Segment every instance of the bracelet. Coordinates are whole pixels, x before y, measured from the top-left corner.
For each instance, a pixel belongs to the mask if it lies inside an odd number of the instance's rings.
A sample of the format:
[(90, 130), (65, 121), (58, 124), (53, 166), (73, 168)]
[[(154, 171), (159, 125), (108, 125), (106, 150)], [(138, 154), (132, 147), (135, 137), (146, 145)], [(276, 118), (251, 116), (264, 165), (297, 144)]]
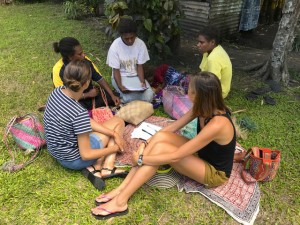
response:
[(144, 140), (143, 143), (145, 144), (145, 148), (148, 144), (147, 140)]
[(85, 98), (85, 96), (83, 92), (82, 96), (84, 100)]

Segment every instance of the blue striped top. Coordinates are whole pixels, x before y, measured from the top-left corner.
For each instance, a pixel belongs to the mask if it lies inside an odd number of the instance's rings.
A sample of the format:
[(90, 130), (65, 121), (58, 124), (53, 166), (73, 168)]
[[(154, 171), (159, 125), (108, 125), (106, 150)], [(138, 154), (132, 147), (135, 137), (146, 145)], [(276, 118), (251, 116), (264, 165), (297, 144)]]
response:
[(54, 90), (49, 97), (47, 102), (46, 109), (44, 113), (44, 119), (45, 135), (47, 144), (47, 148), (50, 154), (55, 158), (61, 160), (72, 161), (81, 158), (78, 145), (77, 135), (84, 133), (91, 132), (92, 130), (88, 113), (88, 111), (81, 106), (78, 102), (64, 94), (61, 90), (66, 87), (62, 86), (55, 89)]

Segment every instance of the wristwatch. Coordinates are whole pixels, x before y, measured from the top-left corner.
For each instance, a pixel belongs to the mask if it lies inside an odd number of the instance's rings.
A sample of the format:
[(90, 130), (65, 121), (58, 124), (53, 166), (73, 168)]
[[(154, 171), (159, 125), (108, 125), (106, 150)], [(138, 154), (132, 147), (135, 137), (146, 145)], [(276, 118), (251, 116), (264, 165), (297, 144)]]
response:
[(143, 155), (142, 154), (140, 155), (139, 156), (137, 163), (138, 166), (142, 166), (143, 162)]

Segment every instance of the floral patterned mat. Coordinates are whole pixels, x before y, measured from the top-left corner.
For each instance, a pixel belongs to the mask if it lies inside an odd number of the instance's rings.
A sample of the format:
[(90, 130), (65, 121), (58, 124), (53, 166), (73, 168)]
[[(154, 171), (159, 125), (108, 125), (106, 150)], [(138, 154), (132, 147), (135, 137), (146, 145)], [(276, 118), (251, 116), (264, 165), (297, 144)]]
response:
[[(197, 192), (201, 194), (222, 208), (238, 222), (246, 225), (253, 224), (259, 211), (260, 192), (259, 187), (257, 182), (249, 184), (245, 183), (241, 177), (242, 165), (241, 163), (234, 163), (230, 179), (227, 183), (219, 187), (207, 189), (201, 184), (182, 175), (177, 185), (179, 191), (185, 191), (186, 193)], [(122, 154), (118, 154), (116, 160), (116, 166), (131, 166), (131, 157), (133, 150), (134, 152), (142, 141), (138, 139), (131, 139), (131, 133), (136, 126), (131, 125), (127, 125), (124, 132), (125, 147), (124, 145), (125, 152)], [(163, 127), (167, 125), (171, 120), (160, 117), (152, 116), (144, 121)], [(247, 174), (247, 178), (251, 181), (251, 175)]]
[(195, 181), (183, 176), (177, 185), (179, 191), (185, 191), (186, 193), (197, 192), (201, 194), (222, 208), (231, 216), (238, 222), (246, 225), (253, 224), (256, 218), (259, 211), (260, 192), (259, 187), (257, 182), (249, 184), (245, 183), (241, 177), (242, 165), (241, 163), (234, 163), (232, 172), (229, 181), (225, 184), (221, 186), (214, 188), (207, 189), (201, 184)]

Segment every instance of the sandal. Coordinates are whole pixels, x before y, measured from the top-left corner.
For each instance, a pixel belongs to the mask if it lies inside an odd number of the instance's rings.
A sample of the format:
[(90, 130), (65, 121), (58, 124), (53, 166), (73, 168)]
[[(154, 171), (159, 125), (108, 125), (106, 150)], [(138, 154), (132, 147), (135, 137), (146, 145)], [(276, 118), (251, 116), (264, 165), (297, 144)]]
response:
[(108, 213), (110, 214), (104, 215), (99, 215), (92, 213), (92, 214), (96, 219), (100, 220), (104, 220), (114, 217), (118, 216), (122, 216), (128, 214), (129, 211), (128, 208), (126, 210), (119, 212), (112, 212), (106, 209), (99, 207), (100, 208), (96, 208), (103, 211)]
[(103, 190), (105, 187), (105, 183), (103, 179), (101, 177), (95, 176), (95, 173), (99, 172), (100, 174), (101, 172), (101, 170), (96, 170), (94, 166), (92, 164), (91, 166), (93, 169), (93, 171), (90, 171), (86, 168), (82, 170), (82, 172), (83, 176), (87, 178), (93, 185), (97, 190)]
[(110, 174), (103, 176), (102, 175), (102, 179), (106, 179), (116, 177), (124, 178), (129, 174), (127, 173), (129, 172), (125, 171), (118, 173), (116, 173), (117, 168), (115, 167), (112, 169), (106, 168), (102, 168), (101, 171), (102, 173), (102, 170), (110, 171)]

